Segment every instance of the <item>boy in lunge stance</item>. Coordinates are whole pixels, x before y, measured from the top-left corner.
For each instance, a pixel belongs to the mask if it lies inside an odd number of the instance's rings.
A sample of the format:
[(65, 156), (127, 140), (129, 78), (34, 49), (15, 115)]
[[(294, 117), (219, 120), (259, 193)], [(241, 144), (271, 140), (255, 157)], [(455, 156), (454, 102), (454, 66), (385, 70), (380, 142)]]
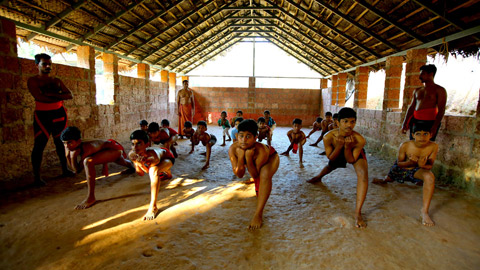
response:
[(332, 113), (330, 112), (326, 112), (325, 114), (325, 118), (321, 123), (321, 127), (322, 131), (320, 136), (315, 143), (309, 145), (312, 146), (317, 146), (319, 142), (323, 139), (325, 135), (328, 131), (328, 126), (332, 123), (333, 123), (332, 117)]
[(367, 227), (363, 219), (361, 213), (361, 209), (365, 200), (368, 187), (368, 166), (365, 153), (363, 148), (366, 142), (363, 136), (353, 130), (356, 123), (356, 113), (353, 109), (345, 107), (338, 112), (339, 118), (339, 128), (331, 131), (326, 134), (323, 140), (326, 154), (329, 160), (328, 165), (324, 167), (319, 175), (306, 182), (312, 183), (319, 182), (326, 175), (338, 168), (345, 168), (347, 163), (352, 164), (357, 175), (357, 189), (355, 215), (355, 226), (361, 228)]
[(296, 117), (293, 121), (293, 128), (289, 131), (288, 131), (287, 135), (290, 141), (290, 145), (286, 151), (280, 154), (283, 155), (288, 156), (291, 149), (294, 154), (296, 154), (298, 149), (299, 154), (300, 168), (304, 168), (303, 161), (303, 146), (306, 141), (306, 137), (302, 130), (301, 132), (302, 124), (302, 120), (297, 118)]
[(87, 179), (88, 193), (87, 198), (75, 207), (75, 209), (85, 209), (90, 207), (96, 202), (95, 193), (95, 186), (96, 174), (95, 165), (103, 164), (103, 169), (102, 173), (106, 176), (108, 176), (108, 167), (107, 163), (113, 162), (126, 167), (129, 168), (121, 173), (134, 173), (134, 167), (131, 161), (127, 159), (127, 156), (123, 147), (117, 142), (113, 140), (82, 140), (80, 130), (76, 127), (72, 126), (65, 129), (61, 134), (60, 138), (63, 142), (65, 149), (67, 164), (73, 169), (75, 173), (79, 173), (84, 167)]
[(279, 166), (279, 157), (274, 148), (257, 142), (258, 124), (253, 120), (243, 120), (238, 126), (238, 142), (232, 144), (228, 152), (234, 174), (239, 178), (244, 177), (246, 168), (255, 182), (255, 189), (257, 193), (257, 204), (255, 213), (248, 228), (253, 230), (261, 227), (263, 220), (263, 211), (266, 203), (270, 195), (272, 186), (272, 178)]
[(432, 136), (432, 124), (427, 123), (420, 121), (413, 123), (412, 131), (413, 141), (408, 141), (401, 144), (398, 153), (398, 157), (387, 176), (383, 179), (375, 179), (371, 182), (379, 184), (396, 181), (402, 183), (405, 181), (410, 181), (418, 185), (423, 185), (423, 203), (421, 211), (422, 224), (426, 226), (435, 226), (434, 222), (430, 217), (428, 212), (432, 197), (433, 197), (435, 177), (431, 170), (435, 161), (438, 150), (438, 145), (430, 140)]
[(313, 127), (309, 134), (308, 134), (306, 138), (308, 139), (313, 133), (319, 130), (321, 130), (321, 122), (324, 120), (320, 117), (317, 117), (315, 122), (313, 123)]
[(149, 139), (147, 133), (142, 130), (136, 130), (129, 136), (132, 144), (132, 149), (129, 154), (129, 158), (134, 162), (136, 172), (142, 177), (145, 173), (149, 173), (151, 188), (151, 198), (149, 208), (142, 220), (153, 220), (155, 217), (158, 210), (156, 202), (160, 186), (160, 181), (167, 180), (172, 178), (171, 168), (175, 162), (175, 159), (172, 153), (166, 148), (161, 148), (157, 146), (149, 147), (148, 146)]
[(208, 168), (211, 155), (211, 149), (213, 145), (217, 142), (217, 138), (212, 134), (210, 134), (206, 133), (207, 129), (207, 123), (204, 121), (199, 121), (197, 124), (197, 130), (194, 134), (191, 139), (192, 145), (191, 151), (188, 153), (190, 154), (194, 152), (194, 148), (196, 144), (197, 145), (201, 142), (206, 148), (206, 160), (205, 164), (202, 168), (202, 170), (204, 170)]

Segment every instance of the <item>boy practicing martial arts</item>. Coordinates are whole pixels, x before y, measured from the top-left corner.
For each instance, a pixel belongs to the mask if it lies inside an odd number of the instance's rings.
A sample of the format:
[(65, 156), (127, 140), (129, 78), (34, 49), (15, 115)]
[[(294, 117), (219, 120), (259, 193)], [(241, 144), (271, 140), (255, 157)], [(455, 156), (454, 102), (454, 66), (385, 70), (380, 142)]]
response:
[(320, 117), (317, 117), (315, 122), (313, 123), (313, 127), (309, 134), (308, 134), (306, 138), (308, 139), (313, 133), (319, 130), (321, 130), (321, 122), (324, 120)]
[(255, 182), (255, 189), (257, 193), (257, 204), (255, 212), (248, 229), (256, 229), (261, 227), (263, 220), (263, 211), (266, 203), (270, 195), (272, 187), (272, 178), (279, 166), (279, 157), (274, 148), (267, 146), (256, 141), (257, 140), (258, 124), (253, 120), (243, 120), (238, 126), (238, 142), (232, 144), (228, 152), (234, 174), (239, 178), (244, 177), (246, 168)]
[(82, 140), (80, 130), (76, 127), (72, 126), (65, 129), (61, 134), (60, 138), (64, 144), (66, 154), (67, 164), (72, 168), (75, 173), (79, 173), (84, 167), (87, 179), (88, 193), (86, 199), (75, 207), (75, 209), (85, 209), (92, 206), (96, 202), (95, 193), (95, 186), (96, 174), (95, 165), (103, 164), (103, 169), (102, 173), (106, 176), (108, 176), (108, 167), (107, 163), (113, 162), (126, 167), (129, 168), (121, 173), (134, 173), (134, 167), (132, 162), (128, 159), (123, 147), (117, 142), (113, 140)]
[(328, 131), (328, 126), (335, 121), (332, 120), (332, 113), (330, 112), (326, 112), (325, 114), (325, 118), (321, 123), (321, 127), (322, 131), (320, 136), (315, 143), (309, 145), (312, 146), (317, 146), (319, 142), (323, 139), (325, 135)]
[(405, 142), (400, 145), (397, 159), (385, 179), (375, 179), (371, 182), (379, 184), (396, 181), (400, 182), (409, 181), (419, 185), (423, 185), (423, 202), (421, 212), (422, 224), (426, 226), (433, 226), (435, 225), (429, 214), (429, 208), (434, 191), (435, 177), (431, 170), (435, 161), (438, 150), (438, 145), (430, 140), (432, 136), (431, 132), (432, 124), (421, 121), (416, 121), (412, 127), (412, 135), (415, 140)]
[(191, 138), (192, 146), (190, 153), (190, 154), (194, 152), (194, 148), (196, 144), (197, 145), (201, 142), (206, 148), (206, 160), (205, 164), (202, 168), (202, 170), (204, 170), (208, 168), (211, 155), (211, 149), (213, 145), (217, 142), (217, 138), (212, 134), (210, 134), (206, 133), (207, 129), (207, 123), (204, 121), (199, 121), (197, 124), (197, 130)]
[(272, 134), (269, 126), (267, 125), (264, 117), (260, 117), (257, 122), (258, 124), (258, 142), (262, 142), (264, 138), (265, 139), (267, 140), (267, 145), (270, 146), (271, 146), (271, 142)]
[(303, 161), (303, 146), (306, 141), (306, 137), (302, 130), (301, 132), (302, 124), (302, 120), (297, 118), (296, 117), (293, 121), (293, 128), (289, 131), (288, 131), (287, 135), (290, 141), (290, 145), (286, 151), (280, 154), (283, 155), (288, 156), (291, 149), (294, 154), (296, 154), (298, 149), (299, 155), (300, 168), (304, 168)]
[(144, 220), (150, 220), (154, 219), (158, 210), (156, 201), (160, 186), (160, 181), (172, 179), (171, 168), (175, 162), (175, 159), (172, 153), (168, 149), (157, 147), (159, 146), (148, 147), (149, 138), (146, 132), (142, 130), (136, 130), (129, 136), (132, 144), (132, 149), (129, 154), (129, 158), (134, 162), (136, 172), (141, 176), (143, 176), (145, 172), (149, 174), (151, 187), (151, 198), (149, 207), (143, 219)]
[(321, 181), (323, 177), (338, 168), (345, 168), (347, 163), (352, 164), (357, 175), (357, 189), (355, 215), (355, 226), (361, 228), (366, 227), (366, 223), (362, 220), (361, 209), (366, 197), (368, 186), (368, 166), (365, 153), (363, 148), (366, 143), (364, 137), (357, 132), (353, 130), (356, 123), (356, 113), (352, 108), (345, 107), (338, 112), (339, 118), (339, 128), (331, 131), (326, 134), (323, 140), (326, 154), (329, 160), (328, 165), (324, 167), (319, 175), (306, 182), (313, 183)]
[(193, 128), (192, 122), (188, 121), (186, 121), (184, 125), (183, 133), (186, 138), (190, 139), (193, 135), (195, 132), (195, 130)]

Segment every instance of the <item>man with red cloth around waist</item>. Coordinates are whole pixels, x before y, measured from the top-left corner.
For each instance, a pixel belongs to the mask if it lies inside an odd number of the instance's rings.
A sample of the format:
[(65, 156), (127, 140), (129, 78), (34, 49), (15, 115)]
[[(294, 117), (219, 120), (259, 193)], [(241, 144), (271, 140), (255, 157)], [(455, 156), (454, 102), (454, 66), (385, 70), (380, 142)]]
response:
[(189, 121), (193, 123), (193, 119), (195, 112), (195, 107), (193, 91), (188, 87), (189, 83), (188, 80), (183, 80), (183, 86), (184, 88), (179, 91), (177, 95), (176, 101), (177, 105), (179, 118), (178, 131), (179, 135), (183, 138), (184, 134), (183, 131), (185, 122)]
[(49, 76), (52, 68), (52, 62), (50, 56), (44, 53), (35, 55), (35, 63), (39, 71), (37, 75), (28, 79), (27, 85), (30, 92), (35, 99), (36, 107), (34, 113), (34, 147), (32, 151), (31, 159), (33, 168), (34, 178), (35, 185), (45, 185), (45, 182), (41, 179), (40, 170), (44, 150), (48, 142), (50, 134), (52, 134), (57, 154), (60, 160), (64, 177), (74, 175), (74, 173), (68, 170), (63, 143), (60, 139), (61, 132), (66, 128), (67, 122), (67, 117), (66, 110), (63, 105), (63, 100), (73, 99), (71, 91), (66, 87), (60, 79)]
[(402, 127), (402, 133), (406, 134), (407, 130), (410, 130), (410, 140), (413, 140), (412, 129), (413, 124), (420, 121), (426, 124), (430, 125), (431, 141), (435, 141), (442, 119), (445, 113), (445, 108), (447, 97), (446, 91), (442, 86), (435, 84), (434, 79), (437, 70), (435, 65), (425, 65), (420, 68), (420, 74), (419, 79), (423, 82), (424, 86), (414, 90), (412, 101), (408, 108)]

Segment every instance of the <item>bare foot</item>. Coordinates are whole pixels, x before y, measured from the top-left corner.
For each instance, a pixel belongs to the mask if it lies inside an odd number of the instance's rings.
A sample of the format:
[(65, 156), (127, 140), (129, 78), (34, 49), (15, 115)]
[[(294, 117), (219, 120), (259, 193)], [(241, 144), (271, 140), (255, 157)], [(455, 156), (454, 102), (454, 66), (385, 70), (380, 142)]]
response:
[(314, 144), (309, 144), (309, 146), (315, 146), (316, 148), (317, 144), (313, 143)]
[(288, 156), (289, 156), (289, 153), (288, 152), (284, 152), (279, 155)]
[(219, 146), (225, 146), (227, 144), (224, 143)]
[(252, 219), (248, 228), (250, 230), (254, 230), (258, 229), (262, 226), (263, 220), (262, 215), (254, 215), (254, 217)]
[(422, 220), (422, 224), (425, 226), (431, 227), (436, 225), (435, 224), (434, 221), (430, 218), (429, 214), (425, 212), (422, 212), (421, 214)]
[(233, 139), (230, 138), (225, 141), (231, 141)]
[(361, 214), (359, 214), (356, 216), (355, 225), (358, 228), (366, 228), (367, 226), (368, 225), (364, 222), (362, 217)]
[(321, 182), (321, 178), (317, 177), (315, 177), (311, 178), (312, 179), (305, 181), (308, 183), (312, 183), (312, 184), (317, 182)]
[(154, 207), (149, 207), (148, 211), (147, 212), (143, 218), (144, 221), (148, 220), (152, 220), (154, 219), (156, 214), (158, 210), (156, 206)]
[(207, 170), (205, 169), (209, 168), (209, 164), (207, 164), (203, 166), (202, 169), (203, 170)]
[(303, 162), (302, 164), (301, 162), (299, 167), (301, 168), (304, 168)]
[(82, 210), (90, 207), (94, 205), (96, 202), (95, 198), (89, 200), (88, 198), (86, 199), (82, 202), (83, 203), (77, 205), (75, 208), (75, 209), (80, 210)]
[(200, 153), (200, 155), (206, 156), (206, 152), (202, 152), (204, 153)]
[(389, 177), (387, 175), (384, 179), (376, 178), (375, 177), (372, 181), (372, 183), (377, 184), (385, 184), (389, 182), (393, 182), (393, 180)]

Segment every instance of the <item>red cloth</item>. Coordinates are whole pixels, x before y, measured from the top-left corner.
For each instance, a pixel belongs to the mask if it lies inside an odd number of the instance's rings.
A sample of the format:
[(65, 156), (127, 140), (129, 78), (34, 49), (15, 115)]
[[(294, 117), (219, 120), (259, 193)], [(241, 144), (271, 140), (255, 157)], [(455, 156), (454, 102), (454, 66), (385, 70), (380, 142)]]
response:
[(192, 112), (192, 104), (182, 105), (181, 103), (179, 106), (179, 112), (180, 116), (179, 117), (179, 121), (178, 134), (183, 135), (184, 135), (183, 132), (185, 122), (190, 121), (193, 125)]
[(430, 121), (435, 120), (438, 113), (438, 108), (429, 108), (427, 109), (415, 110), (413, 116), (415, 119), (425, 121)]
[(125, 158), (127, 158), (127, 155), (122, 145), (114, 140), (112, 139), (111, 139), (107, 140), (107, 141), (111, 142), (113, 147), (111, 148), (117, 150), (122, 150), (122, 156)]
[(63, 107), (63, 101), (53, 102), (55, 103), (47, 103), (36, 101), (35, 102), (36, 106), (35, 110), (40, 111), (47, 111), (61, 109), (59, 108)]

